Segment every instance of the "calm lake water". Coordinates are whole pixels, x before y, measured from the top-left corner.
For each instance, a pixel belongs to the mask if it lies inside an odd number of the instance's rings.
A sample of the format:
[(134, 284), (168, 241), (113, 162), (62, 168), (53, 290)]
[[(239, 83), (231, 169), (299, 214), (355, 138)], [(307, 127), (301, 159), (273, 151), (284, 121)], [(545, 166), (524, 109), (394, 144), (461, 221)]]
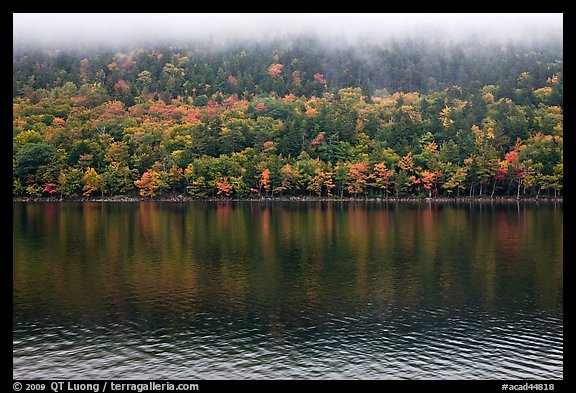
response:
[(230, 202), (168, 203), (155, 202), (13, 203), (13, 379), (128, 379), (563, 379), (563, 213), (561, 204), (426, 204), (327, 202), (301, 203)]

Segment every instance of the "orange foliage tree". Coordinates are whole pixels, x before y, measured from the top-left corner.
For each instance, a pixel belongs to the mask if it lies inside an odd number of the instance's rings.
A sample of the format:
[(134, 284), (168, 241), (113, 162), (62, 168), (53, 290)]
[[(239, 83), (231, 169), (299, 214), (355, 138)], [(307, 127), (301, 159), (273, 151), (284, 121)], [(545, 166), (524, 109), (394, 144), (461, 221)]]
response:
[(368, 179), (373, 177), (369, 172), (366, 163), (356, 163), (351, 165), (350, 163), (348, 173), (349, 178), (348, 187), (348, 192), (356, 197), (359, 194), (364, 194), (368, 183)]

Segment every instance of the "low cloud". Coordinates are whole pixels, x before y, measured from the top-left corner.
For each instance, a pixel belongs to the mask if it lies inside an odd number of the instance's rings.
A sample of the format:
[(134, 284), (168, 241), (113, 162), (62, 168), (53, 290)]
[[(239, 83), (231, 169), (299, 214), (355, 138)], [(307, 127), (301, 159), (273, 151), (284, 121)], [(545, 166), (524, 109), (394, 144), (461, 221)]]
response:
[(552, 36), (562, 40), (563, 24), (563, 14), (389, 14), (339, 13), (333, 14), (309, 13), (235, 13), (213, 14), (209, 13), (187, 14), (154, 13), (148, 14), (111, 13), (59, 14), (49, 13), (35, 14), (13, 14), (13, 42), (15, 46), (23, 44), (57, 46), (119, 45), (162, 42), (182, 42), (193, 40), (237, 41), (242, 40), (256, 41), (279, 37), (308, 34), (322, 39), (337, 40), (341, 43), (349, 43), (355, 40), (379, 40), (391, 37), (399, 38), (406, 37), (416, 38), (422, 36), (455, 41), (472, 36), (485, 40), (532, 40)]

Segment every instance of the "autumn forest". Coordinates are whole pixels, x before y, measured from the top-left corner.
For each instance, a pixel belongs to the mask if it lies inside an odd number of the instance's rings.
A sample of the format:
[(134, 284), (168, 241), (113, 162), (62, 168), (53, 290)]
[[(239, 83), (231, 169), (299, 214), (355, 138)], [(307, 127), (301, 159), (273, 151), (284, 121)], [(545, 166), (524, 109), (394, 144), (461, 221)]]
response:
[(403, 39), (335, 47), (311, 38), (295, 37), (264, 42), (220, 45), (201, 43), (96, 49), (13, 48), (13, 196), (62, 198), (125, 197), (260, 198), (264, 197), (391, 198), (551, 198), (563, 195), (563, 56), (561, 44), (546, 40), (529, 43), (488, 44), (470, 40), (459, 43), (441, 43)]

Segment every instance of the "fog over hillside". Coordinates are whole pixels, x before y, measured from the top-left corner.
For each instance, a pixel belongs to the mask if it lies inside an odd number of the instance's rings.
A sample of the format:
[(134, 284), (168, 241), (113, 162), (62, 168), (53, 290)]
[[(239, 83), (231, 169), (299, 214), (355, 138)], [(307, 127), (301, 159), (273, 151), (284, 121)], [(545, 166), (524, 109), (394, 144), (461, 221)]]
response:
[(173, 13), (17, 13), (13, 15), (13, 43), (15, 47), (34, 45), (54, 47), (118, 46), (152, 44), (177, 44), (200, 40), (217, 44), (242, 41), (251, 42), (305, 35), (309, 35), (336, 45), (353, 44), (360, 42), (380, 41), (391, 38), (425, 38), (446, 42), (456, 42), (471, 38), (481, 41), (511, 41), (551, 39), (562, 41), (563, 35), (563, 14), (555, 13), (533, 14), (483, 13), (479, 14), (471, 13), (409, 13), (405, 14), (391, 13), (189, 13), (179, 14)]

